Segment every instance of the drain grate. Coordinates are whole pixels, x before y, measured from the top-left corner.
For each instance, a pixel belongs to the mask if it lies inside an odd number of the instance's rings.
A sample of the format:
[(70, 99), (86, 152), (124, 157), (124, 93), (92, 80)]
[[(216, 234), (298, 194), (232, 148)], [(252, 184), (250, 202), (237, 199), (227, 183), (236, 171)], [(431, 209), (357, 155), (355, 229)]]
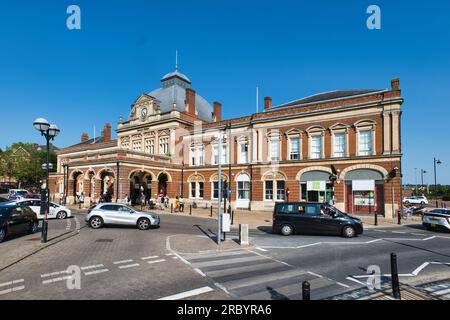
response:
[(114, 239), (98, 239), (94, 242), (106, 243), (110, 243), (114, 241)]

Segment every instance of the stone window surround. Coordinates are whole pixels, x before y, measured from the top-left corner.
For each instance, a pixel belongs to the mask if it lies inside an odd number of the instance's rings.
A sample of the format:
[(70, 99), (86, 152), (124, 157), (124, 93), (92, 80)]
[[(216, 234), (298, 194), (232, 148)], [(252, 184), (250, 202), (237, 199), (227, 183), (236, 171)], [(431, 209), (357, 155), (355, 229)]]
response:
[[(287, 159), (290, 161), (298, 161), (303, 159), (302, 136), (302, 131), (298, 129), (291, 129), (285, 133), (288, 141), (287, 146)], [(297, 160), (292, 160), (291, 157), (291, 140), (293, 139), (298, 139), (299, 141), (299, 159)]]
[[(285, 185), (285, 189), (286, 187), (286, 182), (287, 180), (286, 175), (279, 172), (266, 172), (261, 179), (263, 183), (263, 201), (266, 202), (283, 202), (286, 200), (278, 200), (277, 197), (278, 192), (277, 187), (277, 181), (284, 181)], [(273, 185), (273, 199), (267, 199), (266, 196), (266, 181), (272, 181)]]
[[(267, 155), (267, 161), (270, 162), (276, 162), (281, 160), (282, 148), (281, 137), (281, 133), (279, 129), (272, 129), (266, 134), (268, 154)], [(274, 141), (278, 142), (278, 159), (273, 159), (272, 150), (272, 142)]]
[(372, 132), (372, 152), (373, 153), (368, 156), (372, 156), (376, 155), (376, 122), (372, 120), (361, 120), (354, 124), (355, 129), (356, 133), (356, 156), (366, 156), (364, 155), (360, 155), (359, 144), (359, 140), (360, 132), (363, 131), (367, 131), (371, 130)]
[[(213, 174), (210, 179), (211, 187), (211, 200), (218, 200), (218, 198), (215, 198), (214, 195), (214, 182), (218, 182), (218, 174)], [(228, 177), (227, 175), (222, 173), (222, 182), (228, 181)], [(224, 201), (224, 197), (222, 197), (222, 202)], [(223, 184), (222, 187), (223, 189)]]
[(349, 133), (348, 131), (350, 127), (348, 125), (342, 124), (338, 124), (334, 125), (329, 128), (331, 136), (331, 157), (334, 158), (341, 158), (339, 157), (335, 157), (334, 152), (334, 143), (335, 135), (338, 134), (345, 134), (345, 155), (342, 157), (348, 157), (350, 153), (349, 152)]
[[(189, 160), (190, 166), (202, 166), (205, 165), (205, 148), (203, 144), (199, 143), (191, 144), (191, 145), (189, 149)], [(195, 158), (196, 164), (194, 165), (192, 162), (192, 158), (194, 157), (193, 150), (195, 151)], [(200, 159), (204, 159), (201, 162), (200, 164)], [(200, 158), (200, 153), (198, 152), (201, 152), (201, 156)]]
[[(325, 145), (325, 128), (321, 126), (315, 126), (308, 128), (306, 131), (308, 138), (308, 159), (313, 159), (311, 160), (320, 159), (324, 159), (325, 157), (325, 151), (324, 153)], [(321, 136), (321, 157), (319, 158), (312, 158), (312, 137), (318, 137), (316, 136)]]
[[(229, 157), (231, 148), (226, 137), (224, 136), (221, 143), (222, 149), (225, 145), (227, 154), (226, 155), (226, 160), (225, 164), (224, 162), (220, 163), (223, 165), (228, 165), (230, 160)], [(215, 163), (215, 158), (214, 151), (215, 147), (218, 147), (219, 143), (215, 137), (211, 142), (210, 144), (211, 146), (211, 165), (218, 165), (218, 163)], [(222, 157), (224, 156), (222, 151)]]
[[(246, 136), (242, 136), (238, 138), (237, 139), (237, 143), (238, 147), (237, 154), (237, 163), (240, 164), (245, 164), (250, 162), (250, 154), (251, 156), (250, 147), (250, 142), (248, 137)], [(242, 144), (247, 144), (247, 161), (243, 162), (241, 160), (241, 145), (244, 145)]]

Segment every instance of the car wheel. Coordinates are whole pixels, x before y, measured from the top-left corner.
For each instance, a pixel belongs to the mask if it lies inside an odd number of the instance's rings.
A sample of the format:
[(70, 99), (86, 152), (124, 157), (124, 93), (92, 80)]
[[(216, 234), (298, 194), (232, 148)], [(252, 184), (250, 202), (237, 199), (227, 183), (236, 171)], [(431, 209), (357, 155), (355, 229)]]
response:
[(411, 203), (409, 201), (405, 201), (405, 204), (408, 205)]
[(342, 233), (345, 238), (352, 238), (356, 236), (356, 232), (354, 228), (350, 226), (345, 226), (343, 229)]
[(67, 213), (64, 211), (60, 211), (59, 213), (58, 211), (57, 218), (58, 219), (62, 220), (67, 218)]
[(421, 204), (423, 207), (425, 204), (425, 202), (422, 201)]
[(37, 232), (38, 228), (38, 222), (36, 221), (32, 221), (30, 224), (29, 234), (33, 234)]
[(151, 224), (150, 225), (150, 220), (146, 218), (140, 218), (137, 223), (138, 228), (141, 230), (147, 230), (149, 229)]
[(5, 228), (1, 228), (0, 231), (0, 243), (3, 242), (6, 237), (6, 230)]
[(287, 224), (286, 224), (281, 227), (281, 234), (285, 236), (289, 236), (293, 234), (293, 230), (294, 231), (292, 226)]
[(95, 216), (89, 220), (89, 225), (94, 229), (98, 229), (102, 227), (103, 225), (103, 219), (101, 217)]

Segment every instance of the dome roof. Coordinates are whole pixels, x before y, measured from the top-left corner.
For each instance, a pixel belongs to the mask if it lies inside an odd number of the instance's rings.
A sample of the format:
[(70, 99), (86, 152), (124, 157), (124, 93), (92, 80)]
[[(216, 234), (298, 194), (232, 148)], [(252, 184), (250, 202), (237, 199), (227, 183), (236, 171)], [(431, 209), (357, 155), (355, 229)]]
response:
[(189, 78), (185, 75), (181, 73), (177, 70), (176, 71), (169, 73), (164, 76), (161, 81), (164, 82), (172, 78), (177, 77), (189, 83), (190, 84), (191, 82)]
[[(189, 88), (191, 83), (188, 77), (176, 70), (174, 72), (166, 74), (162, 79), (162, 88), (157, 89), (147, 94), (158, 100), (158, 104), (162, 113), (171, 112), (174, 107), (174, 102), (176, 105), (176, 110), (182, 112), (186, 111), (186, 88)], [(196, 93), (196, 109), (199, 118), (210, 123), (213, 119), (213, 109), (206, 99)]]

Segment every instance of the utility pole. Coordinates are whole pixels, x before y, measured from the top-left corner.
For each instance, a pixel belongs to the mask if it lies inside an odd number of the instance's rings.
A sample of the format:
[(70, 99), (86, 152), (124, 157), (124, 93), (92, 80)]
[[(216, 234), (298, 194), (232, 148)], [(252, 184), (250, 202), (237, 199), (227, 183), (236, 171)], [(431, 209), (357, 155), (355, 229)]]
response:
[(220, 245), (221, 241), (221, 220), (222, 210), (221, 206), (222, 198), (222, 159), (222, 133), (219, 129), (218, 138), (218, 142), (219, 140), (218, 147), (218, 197), (218, 221), (217, 240), (217, 244)]

